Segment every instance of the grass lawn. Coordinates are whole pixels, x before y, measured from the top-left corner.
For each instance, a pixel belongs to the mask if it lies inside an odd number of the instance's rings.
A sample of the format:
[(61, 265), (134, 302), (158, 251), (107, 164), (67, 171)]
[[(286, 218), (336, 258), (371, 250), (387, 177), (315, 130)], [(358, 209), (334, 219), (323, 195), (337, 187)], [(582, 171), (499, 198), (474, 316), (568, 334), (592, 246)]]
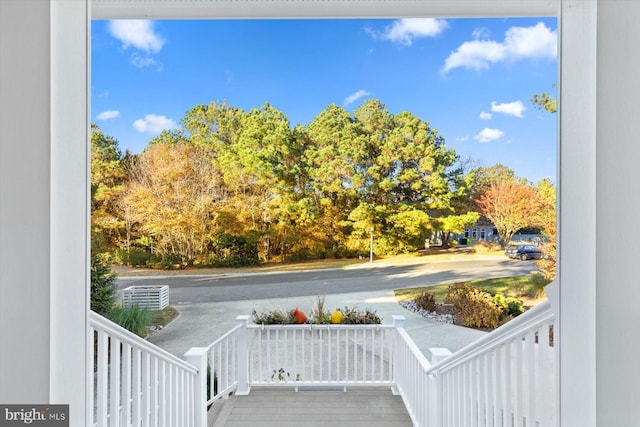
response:
[[(540, 288), (540, 279), (530, 275), (488, 279), (483, 279), (464, 282), (476, 287), (480, 288), (492, 295), (501, 292), (507, 297), (514, 297), (520, 299), (526, 307), (532, 307), (545, 300), (546, 295), (536, 297), (536, 290)], [(426, 292), (431, 293), (435, 298), (437, 302), (443, 302), (448, 290), (449, 284), (444, 285), (410, 288), (398, 289), (394, 291), (398, 301), (412, 300), (421, 293)]]
[(147, 330), (147, 335), (150, 331), (150, 327), (154, 326), (158, 329), (163, 328), (178, 316), (179, 314), (178, 310), (170, 306), (169, 306), (162, 310), (152, 311), (149, 312), (149, 322), (146, 328)]

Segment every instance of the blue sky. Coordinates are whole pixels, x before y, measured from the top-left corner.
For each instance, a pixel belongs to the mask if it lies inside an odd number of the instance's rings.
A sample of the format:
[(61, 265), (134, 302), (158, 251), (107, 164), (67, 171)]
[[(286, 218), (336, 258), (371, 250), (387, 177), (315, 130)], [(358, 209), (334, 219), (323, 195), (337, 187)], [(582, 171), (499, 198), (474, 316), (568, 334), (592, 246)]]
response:
[(462, 158), (470, 158), (484, 166), (502, 163), (514, 169), (517, 175), (535, 182), (542, 178), (556, 176), (556, 116), (535, 109), (530, 102), (533, 93), (556, 91), (551, 85), (557, 81), (557, 24), (555, 18), (498, 19), (322, 20), (132, 21), (92, 21), (92, 119), (105, 133), (118, 139), (121, 149), (139, 153), (163, 129), (177, 128), (184, 114), (194, 105), (220, 101), (247, 110), (269, 103), (287, 115), (292, 125), (308, 123), (331, 103), (353, 111), (366, 99), (378, 98), (392, 114), (408, 111), (428, 122)]

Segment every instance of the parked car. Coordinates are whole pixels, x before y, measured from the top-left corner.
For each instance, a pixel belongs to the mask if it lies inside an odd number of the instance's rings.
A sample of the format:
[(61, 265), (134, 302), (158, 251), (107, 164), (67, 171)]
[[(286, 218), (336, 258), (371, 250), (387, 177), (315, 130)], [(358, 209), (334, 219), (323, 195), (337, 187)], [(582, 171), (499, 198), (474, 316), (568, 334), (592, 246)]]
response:
[(531, 259), (539, 259), (543, 258), (543, 254), (539, 248), (533, 245), (519, 245), (517, 246), (510, 246), (505, 250), (505, 255), (513, 259), (519, 259), (524, 261)]

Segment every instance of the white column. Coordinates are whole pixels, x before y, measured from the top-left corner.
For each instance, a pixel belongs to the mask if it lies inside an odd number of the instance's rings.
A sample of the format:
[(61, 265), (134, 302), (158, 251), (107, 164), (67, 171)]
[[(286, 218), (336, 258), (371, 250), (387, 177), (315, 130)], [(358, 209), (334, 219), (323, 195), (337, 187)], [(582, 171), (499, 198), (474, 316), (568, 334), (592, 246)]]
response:
[[(637, 360), (640, 349), (640, 317), (638, 306), (640, 299), (640, 284), (638, 264), (640, 253), (637, 240), (640, 233), (640, 223), (638, 216), (640, 209), (640, 85), (638, 44), (640, 40), (640, 1), (604, 1), (600, 0), (597, 9), (597, 151), (597, 199), (596, 264), (596, 306), (593, 315), (596, 320), (596, 409), (598, 426), (637, 426), (640, 419), (640, 406), (638, 402), (638, 383), (640, 379), (640, 365)], [(561, 355), (565, 350), (562, 342)]]
[(50, 255), (50, 106), (50, 4), (48, 0), (0, 0), (0, 293), (0, 402), (6, 404), (47, 403), (49, 399), (50, 371), (49, 367)]
[(89, 202), (89, 114), (88, 110), (89, 64), (89, 0), (56, 0), (51, 3), (51, 166), (50, 189), (51, 235), (50, 252), (51, 267), (50, 338), (50, 403), (70, 404), (70, 425), (78, 427), (89, 425), (87, 406), (94, 403), (88, 401), (89, 368), (93, 362), (87, 356), (92, 340), (88, 335), (89, 286), (89, 223), (90, 219)]
[(561, 426), (595, 426), (596, 354), (596, 314), (595, 310), (596, 232), (596, 61), (597, 37), (596, 10), (600, 3), (590, 0), (562, 0), (562, 9), (559, 23), (561, 36), (559, 102), (560, 136), (559, 147), (559, 185), (558, 210), (560, 214), (558, 225), (558, 278), (560, 286), (560, 394)]

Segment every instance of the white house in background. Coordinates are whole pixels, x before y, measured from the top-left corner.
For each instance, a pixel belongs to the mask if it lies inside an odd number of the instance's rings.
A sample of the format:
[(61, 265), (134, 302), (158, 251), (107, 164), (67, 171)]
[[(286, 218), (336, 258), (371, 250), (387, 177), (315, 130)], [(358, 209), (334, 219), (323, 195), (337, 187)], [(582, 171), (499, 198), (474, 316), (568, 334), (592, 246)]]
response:
[(623, 0), (395, 0), (348, 0), (328, 2), (323, 0), (128, 0), (5, 0), (0, 3), (0, 403), (57, 403), (70, 405), (70, 426), (84, 427), (89, 414), (89, 394), (88, 231), (89, 39), (90, 18), (236, 17), (432, 17), (558, 15), (560, 50), (559, 63), (559, 263), (559, 418), (561, 426), (637, 426), (640, 415), (636, 389), (640, 380), (640, 365), (637, 361), (640, 323), (636, 302), (640, 300), (637, 266), (640, 249), (633, 245), (614, 251), (621, 242), (610, 226), (624, 224), (631, 236), (640, 233), (636, 212), (640, 211), (640, 171), (638, 167), (640, 123), (640, 56), (637, 47), (640, 36), (640, 2)]
[(497, 230), (492, 222), (481, 216), (477, 223), (472, 227), (465, 228), (464, 233), (456, 236), (459, 239), (465, 239), (466, 243), (469, 244), (474, 243), (479, 241), (490, 242), (494, 241), (499, 238)]
[[(464, 232), (460, 234), (454, 235), (453, 239), (470, 244), (481, 242), (499, 242), (499, 234), (497, 229), (493, 223), (489, 220), (487, 218), (481, 217), (475, 225), (471, 227), (465, 228)], [(545, 236), (535, 230), (522, 229), (513, 235), (509, 244), (521, 244), (525, 243), (538, 245), (546, 240)]]

